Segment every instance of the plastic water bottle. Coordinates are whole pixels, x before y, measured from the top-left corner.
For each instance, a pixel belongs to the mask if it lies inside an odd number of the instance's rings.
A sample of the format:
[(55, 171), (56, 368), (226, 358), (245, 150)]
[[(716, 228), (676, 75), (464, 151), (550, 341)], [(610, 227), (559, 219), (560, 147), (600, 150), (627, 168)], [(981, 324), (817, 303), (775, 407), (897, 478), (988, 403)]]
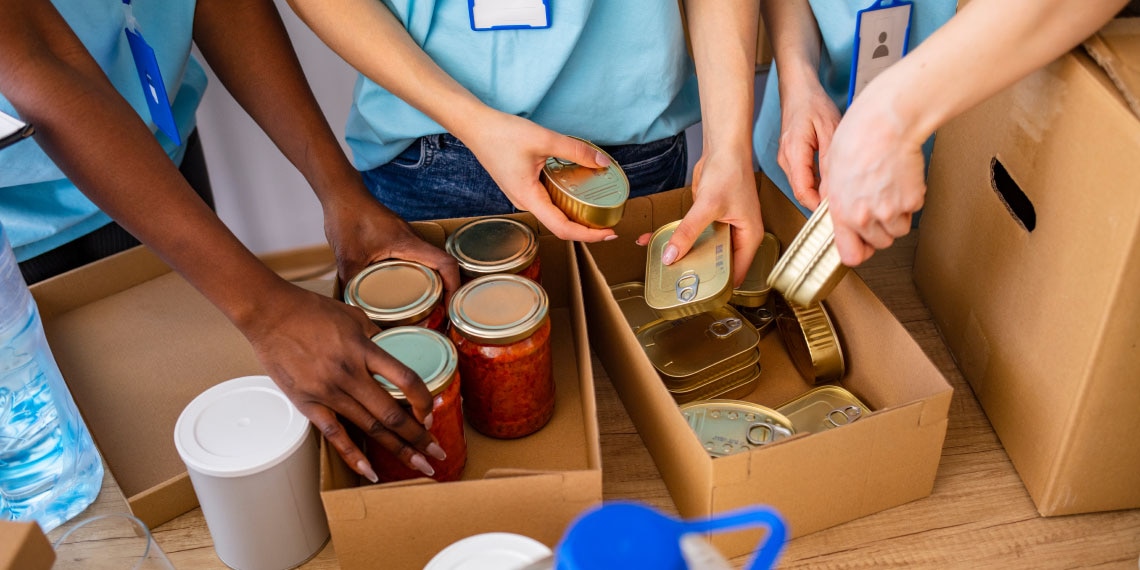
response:
[(12, 250), (0, 225), (0, 520), (38, 521), (46, 533), (84, 510), (98, 495), (102, 484), (103, 466), (92, 439), (77, 409), (47, 344), (38, 310), (20, 272)]

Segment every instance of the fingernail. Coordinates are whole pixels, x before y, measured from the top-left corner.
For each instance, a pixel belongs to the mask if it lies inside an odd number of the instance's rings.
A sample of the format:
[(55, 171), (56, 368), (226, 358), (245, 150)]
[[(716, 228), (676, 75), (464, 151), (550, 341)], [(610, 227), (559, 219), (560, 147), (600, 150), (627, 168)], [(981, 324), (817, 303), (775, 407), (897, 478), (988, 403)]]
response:
[(611, 241), (617, 239), (618, 237), (615, 233), (614, 235), (610, 235), (606, 237), (605, 237), (603, 241)]
[(426, 460), (423, 455), (416, 454), (411, 457), (411, 462), (415, 468), (430, 477), (434, 475), (435, 471)]
[(612, 162), (609, 157), (605, 154), (597, 151), (595, 161), (599, 166), (604, 167), (608, 167)]
[(433, 413), (429, 413), (424, 419), (423, 425), (425, 429), (430, 430), (433, 424)]
[(438, 444), (433, 442), (426, 449), (427, 453), (436, 459), (440, 461), (446, 460), (447, 456), (445, 452)]
[(356, 465), (358, 469), (367, 479), (373, 483), (378, 483), (378, 477), (367, 460), (361, 458)]
[(677, 259), (678, 253), (678, 249), (675, 245), (669, 244), (665, 249), (662, 256), (662, 263), (665, 265), (671, 265)]

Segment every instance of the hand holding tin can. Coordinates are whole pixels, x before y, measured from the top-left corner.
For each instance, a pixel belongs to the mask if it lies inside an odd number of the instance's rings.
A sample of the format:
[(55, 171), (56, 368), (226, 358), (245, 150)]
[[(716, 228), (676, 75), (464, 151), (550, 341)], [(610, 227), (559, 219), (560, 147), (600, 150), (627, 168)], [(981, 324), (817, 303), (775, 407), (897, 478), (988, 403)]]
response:
[(629, 182), (623, 170), (605, 151), (590, 142), (578, 139), (594, 148), (599, 154), (609, 158), (609, 165), (601, 168), (589, 168), (558, 157), (548, 157), (542, 169), (541, 178), (550, 195), (552, 203), (565, 213), (569, 220), (591, 228), (598, 229), (614, 227), (620, 220), (630, 191)]

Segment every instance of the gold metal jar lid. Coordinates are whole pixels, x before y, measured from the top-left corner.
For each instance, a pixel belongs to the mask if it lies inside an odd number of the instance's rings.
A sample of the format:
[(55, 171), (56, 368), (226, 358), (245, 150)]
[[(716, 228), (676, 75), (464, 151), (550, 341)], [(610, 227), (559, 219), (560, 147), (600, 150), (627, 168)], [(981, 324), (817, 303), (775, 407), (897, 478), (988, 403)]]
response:
[(588, 144), (598, 152), (610, 158), (611, 164), (603, 168), (589, 168), (555, 157), (547, 158), (541, 172), (541, 178), (550, 195), (552, 202), (573, 221), (591, 228), (611, 228), (620, 221), (631, 188), (623, 169), (602, 148), (582, 139), (577, 139)]
[(644, 295), (644, 282), (628, 282), (611, 286), (611, 292), (628, 324), (635, 333), (643, 327), (661, 320), (660, 315), (646, 303)]
[(714, 375), (720, 372), (738, 367), (758, 352), (759, 336), (754, 327), (733, 308), (727, 305), (707, 312), (674, 321), (660, 321), (642, 328), (636, 334), (639, 343), (654, 366), (665, 381), (677, 384), (684, 383), (698, 375)]
[[(394, 358), (410, 368), (420, 376), (433, 396), (443, 391), (454, 378), (458, 362), (457, 353), (452, 343), (441, 334), (433, 330), (420, 327), (398, 327), (381, 332), (370, 339), (374, 343)], [(396, 400), (407, 400), (404, 392), (389, 380), (377, 374), (373, 376)]]
[(529, 279), (520, 276), (507, 274), (496, 274), (478, 278), (464, 285), (452, 296), (449, 308), (450, 325), (466, 337), (480, 343), (501, 345), (508, 344), (527, 338), (542, 326), (548, 316), (549, 306), (548, 296), (541, 286)]
[(768, 278), (779, 257), (780, 245), (778, 238), (774, 235), (766, 232), (742, 284), (733, 290), (730, 303), (739, 307), (759, 308), (765, 305), (771, 287), (768, 283)]
[(828, 199), (825, 198), (774, 267), (767, 282), (792, 303), (802, 306), (814, 305), (827, 296), (847, 273), (847, 268), (842, 264), (834, 240), (834, 230), (829, 211)]
[(805, 308), (797, 306), (777, 297), (776, 302), (776, 318), (777, 326), (793, 363), (801, 375), (810, 382), (817, 383), (836, 381), (842, 378), (845, 373), (845, 360), (836, 329), (826, 308), (821, 302)]
[(347, 304), (361, 308), (370, 319), (386, 326), (399, 326), (413, 324), (427, 317), (441, 299), (443, 291), (443, 281), (434, 270), (417, 262), (401, 260), (388, 260), (371, 265), (350, 280), (344, 291), (344, 300)]
[(445, 243), (445, 248), (448, 253), (455, 257), (462, 272), (469, 277), (475, 277), (496, 273), (516, 273), (531, 265), (538, 253), (538, 241), (535, 232), (527, 225), (511, 218), (495, 217), (488, 217), (473, 220), (461, 226), (448, 236)]
[(648, 248), (645, 277), (645, 297), (647, 304), (666, 319), (676, 319), (705, 312), (725, 305), (732, 296), (732, 253), (730, 228), (726, 223), (714, 222), (702, 231), (689, 253), (671, 265), (664, 265), (661, 261), (662, 253), (680, 222), (680, 220), (662, 226), (652, 235)]
[(743, 452), (784, 439), (793, 435), (795, 431), (790, 421), (777, 411), (751, 402), (732, 400), (715, 399), (688, 403), (678, 407), (708, 454), (715, 458)]
[(843, 426), (858, 420), (870, 413), (870, 409), (852, 393), (842, 387), (834, 385), (825, 385), (817, 387), (782, 405), (776, 410), (788, 417), (798, 432), (814, 433)]

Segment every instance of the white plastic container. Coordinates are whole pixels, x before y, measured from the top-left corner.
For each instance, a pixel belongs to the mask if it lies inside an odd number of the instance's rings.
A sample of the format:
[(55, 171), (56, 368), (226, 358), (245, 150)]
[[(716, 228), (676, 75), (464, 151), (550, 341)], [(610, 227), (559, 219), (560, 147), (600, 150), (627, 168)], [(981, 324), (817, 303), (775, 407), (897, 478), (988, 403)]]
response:
[(188, 404), (175, 425), (175, 445), (187, 468), (219, 557), (227, 565), (237, 570), (286, 570), (300, 565), (318, 553), (330, 536), (319, 493), (317, 439), (306, 419), (267, 376), (249, 376), (226, 381), (205, 391)]

